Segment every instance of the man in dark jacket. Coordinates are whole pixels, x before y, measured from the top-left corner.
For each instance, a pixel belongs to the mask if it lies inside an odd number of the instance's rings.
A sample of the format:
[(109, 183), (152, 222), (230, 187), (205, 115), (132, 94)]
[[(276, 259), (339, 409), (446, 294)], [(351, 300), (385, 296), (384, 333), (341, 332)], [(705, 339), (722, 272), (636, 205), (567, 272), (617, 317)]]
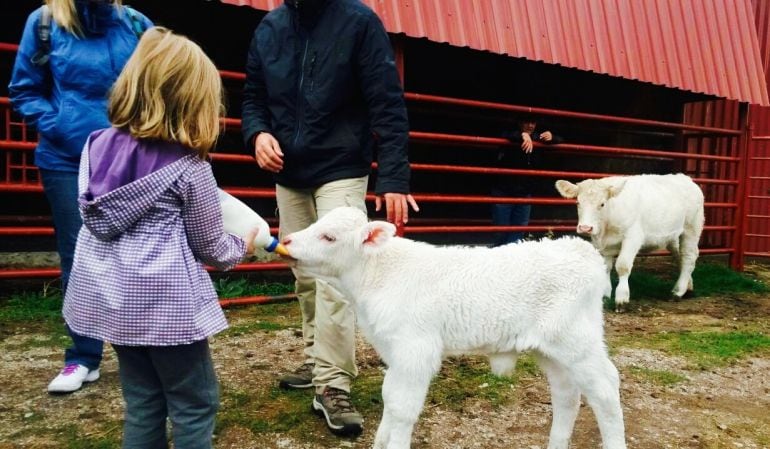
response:
[[(337, 206), (355, 206), (366, 212), (365, 197), (371, 164), (377, 151), (376, 210), (385, 202), (388, 220), (397, 224), (408, 221), (408, 208), (419, 209), (409, 193), (409, 166), (407, 156), (408, 123), (403, 94), (389, 40), (381, 22), (374, 12), (358, 0), (285, 0), (284, 4), (269, 13), (257, 27), (249, 50), (243, 108), (243, 132), (247, 148), (253, 148), (260, 168), (274, 173), (281, 236), (303, 229)], [(350, 382), (356, 374), (354, 317), (348, 302), (325, 282), (303, 277), (295, 272), (297, 292), (302, 313), (306, 357), (303, 366), (279, 379), (283, 388), (315, 388), (313, 408), (325, 417), (328, 427), (337, 434), (356, 434), (361, 432), (362, 417), (353, 407), (350, 398)]]
[[(502, 168), (509, 168), (533, 170), (540, 168), (541, 150), (536, 148), (532, 142), (538, 142), (544, 144), (557, 144), (562, 142), (562, 138), (553, 134), (548, 130), (541, 132), (536, 131), (537, 125), (536, 118), (530, 116), (519, 119), (517, 130), (503, 132), (503, 136), (511, 142), (512, 146), (502, 147), (498, 154), (497, 165)], [(494, 226), (528, 226), (531, 209), (531, 204), (510, 204), (501, 203), (492, 205), (492, 220)], [(530, 198), (532, 194), (534, 180), (529, 176), (519, 176), (503, 175), (497, 177), (492, 190), (492, 196), (505, 197)], [(495, 238), (495, 246), (503, 245), (516, 242), (524, 238), (524, 231), (500, 232)]]

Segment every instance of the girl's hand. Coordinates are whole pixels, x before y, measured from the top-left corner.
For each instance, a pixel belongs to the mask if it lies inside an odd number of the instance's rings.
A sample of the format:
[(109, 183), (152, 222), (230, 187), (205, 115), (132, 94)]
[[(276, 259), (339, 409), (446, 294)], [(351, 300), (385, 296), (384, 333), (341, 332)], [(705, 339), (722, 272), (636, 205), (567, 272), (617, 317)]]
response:
[(259, 228), (255, 228), (248, 232), (244, 238), (244, 242), (246, 243), (246, 251), (247, 255), (253, 255), (256, 250), (255, 243), (255, 239), (259, 232)]

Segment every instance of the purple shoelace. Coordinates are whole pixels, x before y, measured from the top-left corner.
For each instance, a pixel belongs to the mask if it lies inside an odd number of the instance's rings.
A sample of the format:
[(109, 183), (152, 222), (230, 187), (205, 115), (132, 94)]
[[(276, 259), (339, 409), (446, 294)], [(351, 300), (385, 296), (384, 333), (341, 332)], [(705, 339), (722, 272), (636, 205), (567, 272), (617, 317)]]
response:
[(62, 369), (61, 374), (65, 376), (71, 375), (73, 373), (78, 369), (79, 365), (74, 363), (72, 364), (68, 364)]

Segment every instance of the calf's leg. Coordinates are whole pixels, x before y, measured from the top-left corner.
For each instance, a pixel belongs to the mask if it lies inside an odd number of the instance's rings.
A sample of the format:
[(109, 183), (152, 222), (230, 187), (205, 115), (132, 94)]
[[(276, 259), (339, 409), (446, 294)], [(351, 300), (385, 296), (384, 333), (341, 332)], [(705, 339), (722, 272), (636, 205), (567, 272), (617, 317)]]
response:
[(616, 311), (620, 310), (622, 306), (628, 303), (630, 298), (630, 291), (628, 283), (628, 279), (632, 269), (635, 258), (644, 240), (639, 236), (629, 233), (624, 240), (615, 265), (618, 276), (618, 284), (615, 290), (615, 297)]
[(507, 353), (498, 353), (489, 355), (489, 359), (492, 373), (499, 376), (508, 376), (512, 375), (515, 369), (518, 355), (516, 352), (509, 352)]
[(685, 229), (684, 233), (680, 236), (680, 274), (672, 292), (676, 296), (681, 298), (687, 291), (693, 289), (692, 278), (691, 276), (699, 253), (698, 242), (700, 234), (695, 235), (695, 232), (691, 229)]
[(615, 256), (611, 255), (603, 255), (605, 263), (607, 280), (606, 284), (608, 289), (603, 292), (603, 297), (610, 298), (612, 294), (611, 279), (611, 271), (613, 267), (615, 260)]
[(384, 405), (383, 416), (375, 436), (373, 449), (409, 449), (413, 428), (421, 412), (431, 379), (439, 371), (441, 360), (440, 350), (428, 351), (413, 344), (397, 345), (399, 353), (396, 357), (389, 358), (389, 365), (384, 378), (382, 389), (382, 393)]
[(573, 380), (587, 400), (594, 413), (599, 426), (604, 449), (626, 449), (623, 415), (619, 393), (619, 378), (618, 371), (604, 351), (596, 350), (581, 360), (565, 365)]
[(551, 392), (553, 412), (553, 418), (548, 445), (548, 449), (568, 449), (576, 418), (578, 414), (580, 405), (580, 390), (573, 381), (567, 369), (556, 361), (539, 354), (537, 358), (538, 364), (545, 373), (547, 377)]

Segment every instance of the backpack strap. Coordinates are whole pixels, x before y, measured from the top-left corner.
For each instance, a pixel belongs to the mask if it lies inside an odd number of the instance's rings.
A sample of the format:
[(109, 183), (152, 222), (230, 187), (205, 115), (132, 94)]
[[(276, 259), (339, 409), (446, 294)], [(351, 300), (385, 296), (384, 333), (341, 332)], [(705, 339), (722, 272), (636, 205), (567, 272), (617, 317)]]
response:
[(30, 59), (33, 65), (44, 66), (48, 62), (51, 50), (51, 11), (47, 5), (43, 5), (41, 8), (41, 12), (37, 27), (38, 49)]
[(129, 18), (131, 23), (131, 27), (137, 37), (137, 38), (141, 38), (142, 35), (145, 30), (144, 24), (139, 17), (135, 11), (131, 7), (125, 6), (124, 8)]
[[(51, 49), (51, 26), (52, 16), (49, 6), (44, 4), (41, 8), (41, 12), (37, 27), (38, 49), (30, 59), (33, 65), (42, 66), (47, 64), (49, 60)], [(126, 6), (125, 9), (130, 20), (131, 28), (139, 39), (146, 27), (134, 9)]]

